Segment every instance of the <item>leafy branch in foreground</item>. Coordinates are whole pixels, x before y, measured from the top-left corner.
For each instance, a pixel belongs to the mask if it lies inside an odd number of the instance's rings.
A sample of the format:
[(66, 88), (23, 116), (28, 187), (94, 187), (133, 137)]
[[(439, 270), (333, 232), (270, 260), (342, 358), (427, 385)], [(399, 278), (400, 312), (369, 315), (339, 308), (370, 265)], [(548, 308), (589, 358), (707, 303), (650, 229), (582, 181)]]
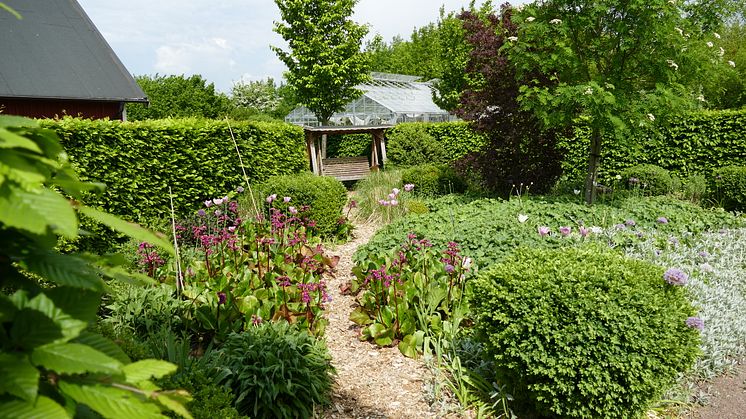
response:
[[(125, 353), (111, 341), (85, 330), (95, 319), (106, 284), (102, 278), (130, 279), (134, 277), (107, 257), (88, 255), (62, 254), (54, 250), (59, 236), (72, 239), (78, 235), (78, 211), (110, 227), (141, 240), (148, 240), (173, 254), (173, 248), (163, 239), (144, 229), (79, 203), (83, 192), (96, 187), (79, 181), (53, 131), (40, 128), (36, 121), (19, 117), (0, 115), (0, 265), (0, 377), (0, 411), (3, 417), (69, 418), (91, 409), (106, 418), (136, 417), (141, 418), (163, 417), (160, 411), (171, 410), (184, 417), (192, 417), (182, 404), (190, 398), (184, 391), (163, 391), (151, 381), (173, 373), (177, 367), (165, 361), (148, 359), (132, 363)], [(72, 198), (67, 199), (60, 191)]]

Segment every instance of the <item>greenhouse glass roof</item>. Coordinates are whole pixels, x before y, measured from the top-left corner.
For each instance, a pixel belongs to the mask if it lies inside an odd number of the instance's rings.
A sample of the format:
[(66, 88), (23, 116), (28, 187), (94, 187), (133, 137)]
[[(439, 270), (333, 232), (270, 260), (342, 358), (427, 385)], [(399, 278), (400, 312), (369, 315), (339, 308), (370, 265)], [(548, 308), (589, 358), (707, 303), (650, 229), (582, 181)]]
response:
[[(330, 122), (334, 125), (379, 125), (394, 124), (404, 122), (442, 122), (456, 119), (446, 111), (438, 107), (432, 100), (432, 83), (418, 81), (420, 77), (414, 76), (380, 73), (371, 73), (372, 80), (357, 87), (364, 92), (362, 96), (348, 104), (344, 110), (333, 115)], [(292, 111), (284, 120), (290, 123), (309, 126), (318, 126), (319, 122), (311, 111), (301, 106)]]

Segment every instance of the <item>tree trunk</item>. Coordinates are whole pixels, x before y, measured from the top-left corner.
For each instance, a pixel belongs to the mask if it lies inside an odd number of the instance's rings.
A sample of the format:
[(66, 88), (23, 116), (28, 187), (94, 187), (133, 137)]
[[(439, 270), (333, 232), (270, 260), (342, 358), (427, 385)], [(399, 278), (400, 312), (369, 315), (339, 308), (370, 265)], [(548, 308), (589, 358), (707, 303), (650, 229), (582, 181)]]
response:
[(593, 127), (592, 132), (589, 150), (588, 170), (585, 185), (585, 200), (588, 205), (592, 205), (595, 201), (597, 192), (597, 177), (600, 157), (602, 137), (599, 127)]

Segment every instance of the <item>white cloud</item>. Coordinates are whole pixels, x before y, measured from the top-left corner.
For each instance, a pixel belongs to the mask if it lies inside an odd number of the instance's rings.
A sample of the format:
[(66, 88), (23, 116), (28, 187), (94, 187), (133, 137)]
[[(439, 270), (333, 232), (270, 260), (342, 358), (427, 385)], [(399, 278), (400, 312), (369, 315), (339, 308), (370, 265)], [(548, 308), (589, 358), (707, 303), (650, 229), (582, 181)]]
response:
[(199, 74), (200, 70), (231, 71), (235, 69), (237, 63), (233, 57), (233, 49), (229, 46), (228, 41), (222, 38), (213, 38), (193, 43), (183, 43), (163, 45), (156, 49), (156, 62), (154, 67), (157, 72), (167, 74)]

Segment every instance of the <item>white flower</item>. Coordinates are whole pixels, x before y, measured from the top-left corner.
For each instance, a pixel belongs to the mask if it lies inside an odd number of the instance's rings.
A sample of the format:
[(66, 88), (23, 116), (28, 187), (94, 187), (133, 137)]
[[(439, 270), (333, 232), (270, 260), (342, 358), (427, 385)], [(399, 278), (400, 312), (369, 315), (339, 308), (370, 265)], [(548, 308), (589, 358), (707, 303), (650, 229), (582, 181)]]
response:
[(582, 191), (578, 189), (574, 189), (573, 192), (575, 195), (579, 195), (581, 192)]
[(705, 100), (704, 96), (700, 94), (697, 98), (698, 101), (705, 102)]
[(553, 19), (548, 22), (551, 24), (561, 24), (562, 22), (562, 20), (558, 19)]
[(677, 27), (675, 27), (675, 29), (679, 34), (680, 36), (684, 36), (684, 33), (682, 29)]
[(704, 272), (713, 272), (714, 269), (713, 268), (711, 264), (704, 262), (706, 263), (700, 264), (700, 269)]
[(669, 0), (668, 3), (672, 5), (675, 5), (676, 4), (676, 0)]
[(669, 66), (673, 68), (675, 69), (673, 70), (678, 70), (678, 64), (677, 64), (672, 60), (666, 60)]
[(603, 228), (597, 226), (593, 226), (589, 229), (592, 233), (597, 234), (599, 234), (603, 232)]
[(648, 112), (647, 116), (650, 121), (655, 121), (655, 116), (653, 114), (649, 113)]
[(509, 42), (515, 42), (519, 39), (515, 36), (511, 36), (507, 38)]
[(618, 174), (615, 177), (616, 180), (618, 181), (622, 180), (622, 176)]
[(721, 39), (721, 37), (718, 33), (714, 32), (713, 34), (716, 39)]
[(535, 17), (531, 16), (526, 18), (526, 22), (533, 22), (535, 19)]
[(472, 264), (472, 260), (470, 257), (466, 257), (463, 261), (462, 266), (463, 268), (468, 269), (470, 268)]
[(719, 51), (718, 55), (721, 57), (723, 57), (725, 53), (725, 50), (721, 47), (719, 47)]
[(709, 47), (712, 48), (714, 46), (713, 42), (709, 41), (705, 44)]
[(518, 217), (518, 221), (521, 223), (525, 223), (528, 219), (529, 218), (528, 216), (523, 214), (519, 214)]
[(592, 95), (593, 93), (593, 88), (589, 86), (590, 87), (587, 87), (583, 94), (586, 95)]
[(730, 66), (735, 68), (736, 65), (734, 61), (730, 60), (729, 59), (728, 63)]

